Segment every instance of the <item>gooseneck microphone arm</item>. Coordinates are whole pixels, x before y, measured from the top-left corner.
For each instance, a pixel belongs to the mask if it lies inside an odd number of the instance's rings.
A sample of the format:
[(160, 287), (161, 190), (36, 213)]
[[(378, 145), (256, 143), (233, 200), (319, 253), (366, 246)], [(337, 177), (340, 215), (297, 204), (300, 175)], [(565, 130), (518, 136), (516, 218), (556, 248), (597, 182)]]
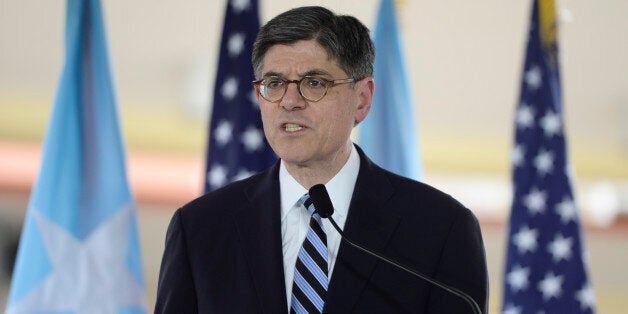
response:
[(325, 187), (323, 184), (318, 184), (309, 189), (309, 194), (314, 204), (317, 213), (323, 218), (327, 218), (335, 229), (346, 243), (359, 250), (370, 255), (426, 281), (446, 291), (463, 299), (472, 309), (474, 313), (483, 314), (479, 306), (472, 297), (460, 290), (446, 284), (442, 283), (408, 267), (363, 247), (348, 239), (332, 217), (334, 209)]
[(410, 268), (405, 266), (390, 259), (377, 253), (371, 251), (353, 242), (347, 238), (336, 223), (331, 216), (327, 217), (333, 226), (336, 231), (340, 234), (343, 241), (357, 249), (386, 262), (397, 267), (398, 268), (405, 271), (449, 292), (461, 298), (467, 302), (474, 311), (475, 313), (482, 314), (482, 313), (477, 303), (470, 296), (463, 292), (455, 288), (439, 282)]

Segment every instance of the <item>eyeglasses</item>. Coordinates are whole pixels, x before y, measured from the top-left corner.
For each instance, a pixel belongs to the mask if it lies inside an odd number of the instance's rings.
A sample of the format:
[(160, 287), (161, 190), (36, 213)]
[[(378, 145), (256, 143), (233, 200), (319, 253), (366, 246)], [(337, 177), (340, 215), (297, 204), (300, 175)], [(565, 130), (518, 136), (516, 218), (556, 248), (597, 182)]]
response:
[(323, 98), (331, 87), (342, 84), (355, 82), (355, 80), (351, 78), (333, 80), (329, 80), (314, 76), (306, 76), (299, 80), (287, 80), (277, 77), (269, 77), (254, 81), (252, 83), (259, 92), (262, 97), (266, 100), (273, 103), (278, 102), (282, 99), (286, 92), (289, 84), (293, 83), (297, 84), (298, 90), (301, 96), (307, 100), (313, 102), (317, 102)]

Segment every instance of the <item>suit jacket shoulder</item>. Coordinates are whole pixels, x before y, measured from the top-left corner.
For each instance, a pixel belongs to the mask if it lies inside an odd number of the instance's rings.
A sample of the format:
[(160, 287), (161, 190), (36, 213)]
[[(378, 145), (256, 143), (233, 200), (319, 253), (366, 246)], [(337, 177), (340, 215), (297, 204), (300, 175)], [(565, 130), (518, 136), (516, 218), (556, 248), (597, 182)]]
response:
[[(361, 159), (360, 170), (354, 191), (344, 231), (350, 239), (413, 269), (468, 293), (485, 309), (488, 292), (487, 270), (480, 228), (477, 220), (471, 211), (447, 194), (426, 184), (402, 177), (385, 170), (370, 161), (358, 147)], [(374, 258), (342, 242), (330, 285), (327, 313), (367, 312), (372, 313), (406, 312), (411, 313), (468, 313), (470, 309), (463, 300)]]
[(168, 229), (158, 288), (156, 313), (278, 313), (286, 311), (286, 304), (281, 239), (278, 173), (278, 164), (266, 171), (202, 196), (186, 204), (175, 213)]

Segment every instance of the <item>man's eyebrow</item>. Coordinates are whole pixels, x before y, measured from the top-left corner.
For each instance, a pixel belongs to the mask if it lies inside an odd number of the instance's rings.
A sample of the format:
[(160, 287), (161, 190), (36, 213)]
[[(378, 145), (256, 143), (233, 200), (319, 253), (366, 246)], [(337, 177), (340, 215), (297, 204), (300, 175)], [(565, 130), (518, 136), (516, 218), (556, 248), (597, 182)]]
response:
[(302, 75), (304, 76), (330, 76), (329, 72), (319, 69), (311, 69), (313, 70), (309, 70)]
[[(330, 76), (332, 75), (328, 72), (320, 69), (311, 69), (302, 74), (300, 74), (300, 77), (311, 76)], [(263, 78), (269, 77), (277, 77), (284, 78), (283, 74), (282, 74), (278, 72), (271, 71), (264, 73)]]
[(281, 74), (277, 72), (270, 71), (265, 73), (264, 73), (263, 77), (282, 77), (282, 74)]

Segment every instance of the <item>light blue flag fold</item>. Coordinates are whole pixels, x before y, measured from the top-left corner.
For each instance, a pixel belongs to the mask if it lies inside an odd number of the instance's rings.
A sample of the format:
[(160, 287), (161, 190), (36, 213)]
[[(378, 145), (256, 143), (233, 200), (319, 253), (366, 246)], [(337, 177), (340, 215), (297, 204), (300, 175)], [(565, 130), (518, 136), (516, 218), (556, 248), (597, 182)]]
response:
[(67, 6), (65, 47), (66, 51), (65, 62), (44, 143), (41, 168), (32, 192), (24, 224), (14, 271), (6, 313), (144, 313), (146, 305), (134, 201), (127, 181), (124, 150), (117, 118), (116, 104), (109, 69), (107, 49), (100, 0), (68, 0)]
[(413, 104), (408, 76), (406, 70), (394, 4), (392, 0), (382, 0), (377, 19), (374, 35), (374, 42), (376, 51), (374, 75), (376, 86), (372, 106), (368, 117), (361, 124), (359, 130), (359, 144), (370, 158), (379, 165), (393, 172), (417, 180), (422, 176), (420, 151), (414, 119)]

